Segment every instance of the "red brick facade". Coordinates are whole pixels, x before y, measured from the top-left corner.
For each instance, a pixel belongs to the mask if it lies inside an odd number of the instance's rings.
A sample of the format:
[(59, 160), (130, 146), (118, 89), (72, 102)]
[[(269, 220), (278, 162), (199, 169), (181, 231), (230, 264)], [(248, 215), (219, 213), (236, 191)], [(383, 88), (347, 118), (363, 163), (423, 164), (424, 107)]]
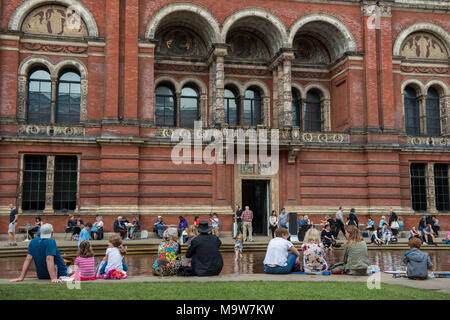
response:
[[(190, 224), (196, 214), (206, 218), (213, 211), (220, 213), (222, 231), (230, 231), (234, 204), (242, 201), (240, 188), (242, 179), (270, 181), (269, 209), (285, 207), (289, 210), (310, 215), (317, 221), (325, 214), (334, 214), (339, 203), (347, 209), (354, 206), (360, 215), (387, 215), (391, 206), (404, 218), (407, 227), (416, 224), (423, 212), (415, 212), (411, 205), (410, 163), (427, 163), (427, 214), (438, 214), (442, 229), (450, 229), (449, 212), (438, 212), (435, 207), (432, 164), (450, 164), (450, 82), (449, 78), (450, 22), (447, 8), (439, 1), (429, 1), (423, 6), (420, 1), (380, 1), (380, 11), (374, 14), (370, 11), (376, 1), (241, 0), (217, 1), (197, 0), (182, 2), (167, 0), (64, 0), (55, 2), (66, 7), (72, 3), (80, 8), (87, 36), (23, 33), (23, 21), (33, 10), (49, 4), (43, 0), (0, 0), (0, 233), (6, 232), (10, 201), (21, 204), (23, 156), (33, 154), (50, 156), (75, 155), (79, 161), (79, 173), (76, 214), (89, 221), (96, 214), (103, 215), (108, 232), (116, 215), (140, 215), (146, 230), (157, 215), (164, 215), (170, 223), (175, 223), (179, 214), (187, 216)], [(255, 165), (253, 174), (245, 173), (240, 165), (175, 165), (171, 160), (170, 128), (156, 126), (155, 119), (155, 84), (171, 82), (178, 94), (185, 83), (194, 83), (199, 91), (200, 116), (204, 126), (223, 128), (223, 87), (232, 84), (243, 92), (252, 85), (261, 88), (263, 104), (261, 128), (280, 128), (280, 169), (276, 177), (259, 176)], [(53, 123), (35, 125), (26, 121), (27, 97), (27, 75), (37, 65), (47, 67), (54, 78), (67, 65), (77, 68), (81, 76), (81, 120), (76, 130)], [(409, 85), (415, 89), (422, 109), (428, 89), (432, 87), (439, 93), (441, 135), (432, 137), (413, 137), (406, 134), (403, 90)], [(321, 93), (322, 133), (308, 133), (292, 124), (290, 106), (292, 98), (291, 88), (298, 91), (303, 103), (310, 89)], [(188, 28), (200, 39), (205, 49), (199, 56), (171, 56), (157, 51), (166, 30)], [(248, 32), (261, 40), (270, 55), (264, 63), (241, 59), (235, 44), (227, 43), (232, 35)], [(434, 39), (431, 54), (445, 54), (444, 58), (419, 56), (426, 46), (416, 42), (417, 58), (405, 43), (411, 34), (423, 35), (421, 39)], [(318, 49), (299, 51), (295, 44), (297, 37), (323, 43), (325, 63), (316, 63)], [(54, 212), (47, 198), (45, 212), (39, 214), (62, 231), (67, 215)]]

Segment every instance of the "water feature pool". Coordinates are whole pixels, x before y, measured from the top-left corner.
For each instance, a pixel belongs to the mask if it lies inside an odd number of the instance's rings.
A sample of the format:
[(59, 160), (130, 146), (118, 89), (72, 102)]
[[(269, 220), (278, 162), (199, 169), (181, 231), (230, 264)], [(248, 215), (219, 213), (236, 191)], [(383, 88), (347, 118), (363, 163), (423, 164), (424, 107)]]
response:
[[(222, 274), (231, 274), (235, 273), (248, 274), (263, 273), (263, 261), (265, 256), (265, 252), (248, 252), (243, 254), (242, 264), (236, 265), (234, 261), (234, 253), (230, 252), (222, 252), (224, 263)], [(405, 250), (369, 250), (369, 259), (372, 265), (378, 265), (382, 271), (393, 270), (399, 270), (403, 269), (402, 258)], [(152, 266), (155, 259), (155, 255), (127, 255), (126, 262), (129, 267), (129, 276), (147, 276), (152, 275)], [(6, 259), (0, 259), (0, 279), (11, 279), (19, 276), (25, 258), (8, 258)], [(450, 271), (450, 252), (446, 250), (432, 251), (423, 250), (429, 254), (435, 270), (440, 271)], [(326, 258), (329, 265), (342, 261), (343, 250), (336, 250), (328, 253)], [(33, 262), (27, 275), (29, 277), (35, 277), (35, 267)], [(96, 257), (96, 263), (100, 262), (102, 256)]]

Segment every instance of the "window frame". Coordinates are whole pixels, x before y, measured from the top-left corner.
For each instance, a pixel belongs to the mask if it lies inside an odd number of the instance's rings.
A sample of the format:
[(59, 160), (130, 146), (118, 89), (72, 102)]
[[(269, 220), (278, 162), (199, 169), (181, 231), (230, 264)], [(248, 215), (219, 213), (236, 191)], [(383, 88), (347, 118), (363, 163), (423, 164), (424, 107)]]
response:
[[(55, 124), (60, 125), (76, 125), (80, 124), (81, 118), (80, 120), (81, 114), (81, 101), (82, 97), (81, 90), (81, 74), (75, 69), (64, 69), (60, 74), (57, 81), (56, 88), (56, 104), (54, 120), (55, 118)], [(71, 122), (59, 121), (58, 117), (60, 106), (60, 84), (69, 84), (69, 95), (69, 99), (73, 99), (70, 97), (72, 84), (79, 84), (79, 101), (77, 117), (77, 121)], [(79, 82), (72, 81), (66, 80), (60, 80), (64, 75), (71, 72), (76, 74), (79, 78)], [(71, 115), (70, 109), (72, 105), (69, 101), (68, 107), (69, 105), (69, 112), (65, 116)]]
[[(45, 67), (41, 66), (37, 66), (29, 71), (27, 79), (27, 88), (26, 123), (29, 124), (50, 124), (52, 119), (53, 87), (53, 82), (51, 78), (51, 74), (49, 70)], [(30, 119), (30, 114), (34, 114), (30, 111), (31, 99), (30, 94), (32, 93), (30, 85), (32, 81), (39, 83), (39, 91), (32, 91), (40, 94), (42, 93), (41, 88), (41, 83), (46, 83), (50, 84), (50, 92), (43, 92), (48, 94), (50, 94), (50, 99), (48, 109), (49, 109), (48, 116), (48, 121), (46, 118), (44, 121), (40, 120), (41, 116), (37, 121)], [(35, 72), (39, 71), (43, 71), (48, 74), (49, 80), (32, 80), (31, 78)], [(41, 103), (39, 98), (39, 110), (38, 114), (41, 114)]]

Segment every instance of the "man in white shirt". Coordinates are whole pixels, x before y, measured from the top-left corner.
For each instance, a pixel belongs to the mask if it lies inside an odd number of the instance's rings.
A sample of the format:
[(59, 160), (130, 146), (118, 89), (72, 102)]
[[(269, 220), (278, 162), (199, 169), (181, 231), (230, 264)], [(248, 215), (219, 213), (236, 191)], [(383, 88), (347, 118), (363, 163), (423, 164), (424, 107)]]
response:
[(339, 232), (341, 230), (345, 237), (346, 234), (345, 229), (345, 223), (343, 214), (341, 205), (339, 208), (337, 212), (336, 213), (336, 221), (337, 225), (335, 237), (337, 239)]
[(278, 228), (276, 231), (276, 238), (272, 239), (269, 243), (264, 262), (264, 272), (271, 274), (287, 274), (291, 273), (295, 264), (297, 257), (300, 258), (300, 254), (290, 241), (287, 240), (289, 236), (289, 231), (285, 228)]

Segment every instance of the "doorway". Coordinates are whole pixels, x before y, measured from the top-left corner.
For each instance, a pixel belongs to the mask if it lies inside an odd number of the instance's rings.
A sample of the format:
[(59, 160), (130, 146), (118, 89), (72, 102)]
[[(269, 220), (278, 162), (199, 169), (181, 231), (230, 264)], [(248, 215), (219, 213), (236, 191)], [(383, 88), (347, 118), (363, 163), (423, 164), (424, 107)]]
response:
[(245, 210), (245, 206), (249, 206), (254, 215), (252, 226), (253, 226), (253, 233), (256, 235), (268, 235), (268, 221), (270, 204), (269, 203), (269, 189), (270, 180), (242, 180), (242, 209)]

